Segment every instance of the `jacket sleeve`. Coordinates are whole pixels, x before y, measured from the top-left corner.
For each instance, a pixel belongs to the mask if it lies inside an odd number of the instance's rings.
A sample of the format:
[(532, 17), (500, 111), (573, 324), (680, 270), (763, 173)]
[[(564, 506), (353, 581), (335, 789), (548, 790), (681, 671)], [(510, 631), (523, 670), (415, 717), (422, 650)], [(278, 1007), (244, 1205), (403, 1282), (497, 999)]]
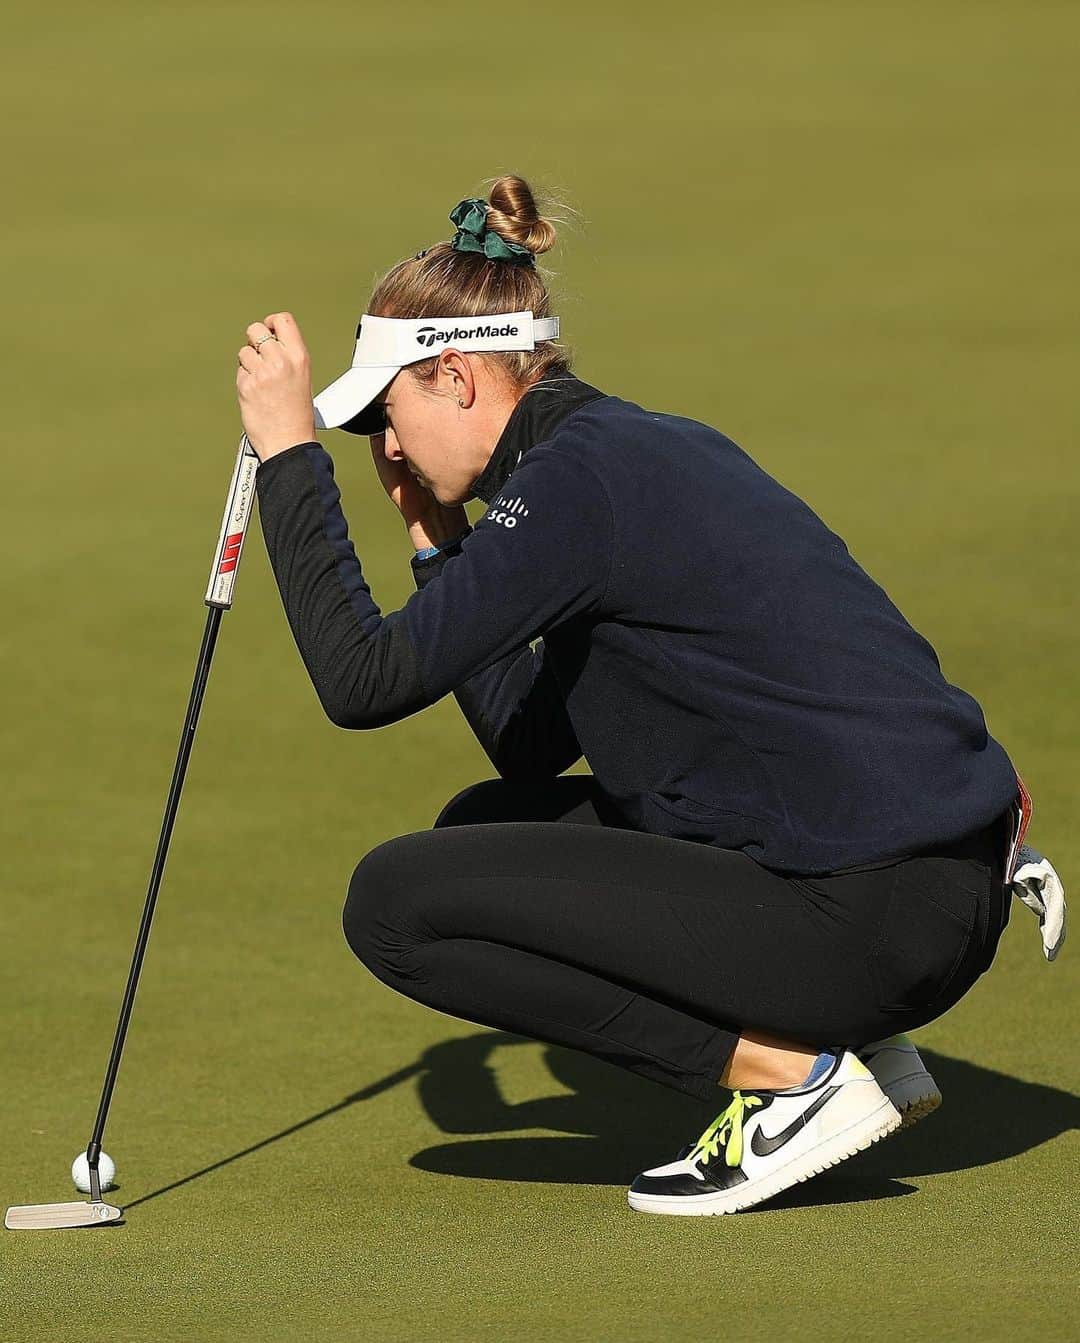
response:
[[(465, 718), (499, 775), (508, 781), (556, 777), (581, 757), (582, 750), (568, 715), (563, 693), (548, 661), (546, 647), (541, 639), (537, 648), (527, 647), (478, 672), (453, 691)], [(425, 581), (417, 572), (417, 584)], [(437, 575), (431, 572), (426, 582)]]
[[(420, 587), (400, 610), (383, 615), (372, 597), (348, 533), (329, 455), (316, 443), (298, 445), (262, 464), (257, 475), (261, 523), (269, 555), (296, 644), (329, 719), (343, 728), (372, 728), (394, 722), (463, 687), (463, 710), (497, 768), (524, 769), (523, 755), (535, 744), (559, 690), (550, 671), (529, 647), (531, 641), (569, 618), (600, 610), (610, 570), (613, 538), (610, 506), (601, 482), (572, 452), (538, 444), (512, 476), (512, 484), (453, 553), (440, 564), (437, 576)], [(545, 756), (546, 767), (567, 755), (569, 722), (553, 755)]]
[[(564, 696), (547, 659), (547, 650), (541, 639), (538, 649), (527, 646), (474, 675), (453, 691), (464, 716), (499, 775), (508, 780), (557, 776), (581, 757), (582, 750), (568, 716)], [(432, 557), (411, 560), (416, 587), (422, 588), (438, 577), (450, 558), (461, 553), (461, 540)]]

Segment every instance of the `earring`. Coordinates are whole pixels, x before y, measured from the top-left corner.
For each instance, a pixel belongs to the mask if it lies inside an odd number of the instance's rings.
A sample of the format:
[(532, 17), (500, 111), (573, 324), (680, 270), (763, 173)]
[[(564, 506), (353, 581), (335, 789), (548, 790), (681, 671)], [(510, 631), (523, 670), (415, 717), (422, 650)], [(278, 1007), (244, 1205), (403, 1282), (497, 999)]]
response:
[(465, 402), (461, 399), (459, 399), (458, 402), (459, 408), (464, 408)]

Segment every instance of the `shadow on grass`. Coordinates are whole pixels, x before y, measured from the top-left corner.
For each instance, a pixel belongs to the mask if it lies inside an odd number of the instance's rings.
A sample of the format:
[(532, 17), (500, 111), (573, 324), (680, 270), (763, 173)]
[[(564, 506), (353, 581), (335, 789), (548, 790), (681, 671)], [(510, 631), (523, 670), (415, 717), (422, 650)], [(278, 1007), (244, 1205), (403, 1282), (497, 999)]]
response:
[(338, 1102), (266, 1137), (261, 1140), (170, 1183), (125, 1205), (125, 1211), (129, 1210), (199, 1179), (297, 1133), (360, 1102), (371, 1099), (419, 1072), (421, 1065), (414, 1063), (344, 1098)]
[[(713, 1118), (727, 1099), (720, 1089), (712, 1107), (579, 1053), (556, 1046), (544, 1047), (545, 1064), (566, 1092), (510, 1105), (502, 1096), (490, 1061), (495, 1048), (536, 1043), (524, 1037), (488, 1030), (435, 1045), (414, 1062), (335, 1103), (126, 1205), (129, 1210), (210, 1174), (417, 1076), (419, 1096), (428, 1116), (446, 1134), (485, 1136), (426, 1148), (410, 1158), (412, 1167), (440, 1174), (517, 1182), (626, 1185), (639, 1170), (669, 1159)], [(946, 1098), (943, 1107), (926, 1121), (881, 1143), (834, 1171), (762, 1205), (770, 1210), (881, 1199), (915, 1192), (900, 1179), (967, 1169), (1014, 1157), (1080, 1124), (1080, 1099), (1056, 1089), (1024, 1081), (925, 1049), (922, 1054)], [(538, 1128), (553, 1130), (564, 1137), (490, 1137)]]
[[(547, 1046), (543, 1054), (549, 1070), (569, 1093), (509, 1105), (502, 1099), (489, 1060), (494, 1048), (530, 1042), (504, 1032), (487, 1032), (437, 1045), (423, 1056), (419, 1091), (428, 1114), (445, 1133), (487, 1135), (541, 1127), (579, 1136), (568, 1138), (485, 1138), (427, 1148), (410, 1159), (414, 1167), (444, 1174), (503, 1180), (624, 1185), (640, 1170), (669, 1159), (721, 1109), (727, 1098), (721, 1090), (712, 1108), (569, 1049)], [(900, 1179), (967, 1169), (1014, 1157), (1080, 1124), (1080, 1099), (1056, 1089), (1022, 1081), (970, 1063), (927, 1050), (922, 1055), (946, 1098), (942, 1108), (927, 1120), (880, 1143), (826, 1175), (769, 1203), (770, 1208), (882, 1198), (913, 1192)]]

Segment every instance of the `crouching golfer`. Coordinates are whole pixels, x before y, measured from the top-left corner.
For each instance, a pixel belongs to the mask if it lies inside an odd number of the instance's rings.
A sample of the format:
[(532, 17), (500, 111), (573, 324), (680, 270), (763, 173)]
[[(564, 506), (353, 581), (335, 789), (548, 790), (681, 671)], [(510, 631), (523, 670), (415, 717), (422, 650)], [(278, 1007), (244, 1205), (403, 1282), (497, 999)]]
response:
[[(556, 237), (521, 178), (501, 177), (486, 200), (465, 199), (451, 212), (454, 236), (398, 263), (378, 284), (359, 327), (352, 366), (312, 402), (308, 356), (296, 322), (285, 312), (251, 324), (236, 376), (244, 426), (262, 462), (257, 478), (262, 528), (290, 626), (326, 714), (342, 728), (379, 728), (453, 694), (498, 774), (449, 800), (431, 830), (390, 839), (363, 857), (351, 881), (343, 921), (348, 944), (378, 978), (408, 997), (455, 1016), (581, 1050), (709, 1102), (726, 1086), (735, 1098), (695, 1142), (631, 1183), (630, 1207), (665, 1214), (715, 1214), (746, 1208), (844, 1159), (937, 1106), (941, 1096), (905, 1032), (942, 1015), (990, 965), (1009, 912), (1007, 881), (1027, 812), (1025, 792), (975, 699), (945, 680), (933, 650), (814, 512), (715, 428), (604, 393), (574, 376), (536, 259)], [(332, 426), (369, 436), (377, 475), (408, 527), (418, 590), (400, 611), (380, 613), (347, 532), (331, 461), (314, 432)], [(643, 297), (637, 339), (646, 344), (665, 316)], [(461, 505), (476, 496), (488, 507), (473, 529)], [(592, 774), (559, 777), (583, 755)]]

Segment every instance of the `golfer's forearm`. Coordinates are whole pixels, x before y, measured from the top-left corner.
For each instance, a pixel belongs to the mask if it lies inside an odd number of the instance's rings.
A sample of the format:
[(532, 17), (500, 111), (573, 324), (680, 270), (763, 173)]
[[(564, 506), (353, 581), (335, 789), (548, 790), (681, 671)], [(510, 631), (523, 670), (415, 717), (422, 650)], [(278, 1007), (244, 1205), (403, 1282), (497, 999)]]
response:
[[(556, 772), (577, 757), (577, 750), (555, 678), (542, 655), (530, 668), (528, 647), (545, 631), (599, 607), (611, 569), (609, 508), (575, 458), (550, 457), (522, 465), (520, 488), (538, 522), (525, 526), (526, 509), (514, 530), (486, 518), (462, 540), (430, 560), (413, 560), (419, 589), (401, 609), (383, 616), (371, 595), (348, 532), (329, 455), (316, 443), (298, 444), (264, 463), (256, 474), (260, 517), (269, 555), (293, 635), (327, 715), (343, 728), (370, 728), (395, 721), (455, 691), (500, 770)], [(562, 530), (554, 536), (538, 520), (556, 517)], [(438, 582), (424, 582), (425, 565), (438, 565)], [(515, 677), (502, 692), (508, 669)]]
[(261, 465), (257, 477), (261, 523), (269, 556), (293, 636), (325, 712), (336, 725), (349, 728), (373, 728), (400, 719), (432, 702), (422, 682), (418, 660), (399, 612), (384, 618), (372, 597), (351, 544), (329, 459), (316, 444), (298, 445)]

